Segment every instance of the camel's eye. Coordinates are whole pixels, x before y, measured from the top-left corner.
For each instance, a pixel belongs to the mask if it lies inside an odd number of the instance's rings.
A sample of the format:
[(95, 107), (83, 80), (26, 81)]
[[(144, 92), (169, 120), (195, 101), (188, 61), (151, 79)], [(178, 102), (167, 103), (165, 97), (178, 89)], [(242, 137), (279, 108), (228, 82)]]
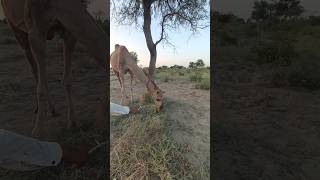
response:
[(160, 101), (162, 99), (158, 98), (157, 97), (156, 101)]

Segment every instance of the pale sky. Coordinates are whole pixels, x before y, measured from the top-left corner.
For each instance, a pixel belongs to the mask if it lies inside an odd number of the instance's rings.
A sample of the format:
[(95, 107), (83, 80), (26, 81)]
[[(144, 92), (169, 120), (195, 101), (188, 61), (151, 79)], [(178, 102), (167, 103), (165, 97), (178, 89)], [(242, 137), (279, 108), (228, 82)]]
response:
[[(159, 43), (157, 47), (157, 67), (164, 65), (169, 66), (176, 65), (188, 66), (190, 61), (195, 61), (198, 59), (202, 59), (206, 66), (210, 66), (210, 28), (208, 28), (201, 30), (195, 35), (191, 36), (192, 33), (182, 28), (180, 30), (169, 33), (169, 38), (170, 42), (174, 44), (175, 48), (168, 46), (162, 46), (166, 44)], [(149, 60), (150, 56), (147, 47), (144, 35), (142, 30), (138, 30), (133, 26), (123, 26), (117, 25), (114, 21), (111, 15), (110, 30), (110, 53), (114, 52), (114, 45), (116, 44), (125, 45), (129, 51), (135, 51), (138, 55), (138, 59), (140, 60), (138, 64), (144, 67), (149, 65)], [(153, 40), (156, 41), (160, 38), (160, 29), (157, 22), (152, 24), (152, 28)]]

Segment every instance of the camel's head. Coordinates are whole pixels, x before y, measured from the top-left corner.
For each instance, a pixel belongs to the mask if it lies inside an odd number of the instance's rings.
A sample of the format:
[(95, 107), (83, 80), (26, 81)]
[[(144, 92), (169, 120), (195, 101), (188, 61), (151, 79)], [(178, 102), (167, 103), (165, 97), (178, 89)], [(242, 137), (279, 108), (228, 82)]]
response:
[(152, 97), (156, 106), (156, 111), (159, 112), (163, 109), (163, 97), (164, 91), (162, 91), (159, 89), (155, 90), (152, 94)]
[(160, 89), (150, 78), (149, 80), (148, 87), (150, 95), (151, 95), (154, 102), (156, 106), (156, 111), (159, 112), (160, 112), (160, 111), (163, 107), (163, 96), (165, 92)]

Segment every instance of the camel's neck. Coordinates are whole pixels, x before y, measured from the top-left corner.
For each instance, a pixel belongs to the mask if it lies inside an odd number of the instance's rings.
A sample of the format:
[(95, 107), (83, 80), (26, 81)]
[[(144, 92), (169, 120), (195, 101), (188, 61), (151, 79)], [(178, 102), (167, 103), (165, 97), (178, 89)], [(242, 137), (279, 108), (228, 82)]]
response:
[(144, 83), (148, 90), (151, 91), (155, 90), (154, 84), (152, 82), (149, 77), (144, 74), (143, 70), (139, 67), (138, 66), (137, 64), (133, 63), (131, 63), (128, 67), (131, 71), (136, 77), (138, 79), (143, 83)]

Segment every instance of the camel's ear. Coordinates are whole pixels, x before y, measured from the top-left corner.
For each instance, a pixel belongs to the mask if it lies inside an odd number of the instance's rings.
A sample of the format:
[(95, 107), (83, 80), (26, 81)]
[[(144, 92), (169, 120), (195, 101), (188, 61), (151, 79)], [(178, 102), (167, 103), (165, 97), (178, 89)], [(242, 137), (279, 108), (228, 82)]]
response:
[(119, 44), (115, 44), (115, 50), (117, 50), (118, 49), (120, 45)]

